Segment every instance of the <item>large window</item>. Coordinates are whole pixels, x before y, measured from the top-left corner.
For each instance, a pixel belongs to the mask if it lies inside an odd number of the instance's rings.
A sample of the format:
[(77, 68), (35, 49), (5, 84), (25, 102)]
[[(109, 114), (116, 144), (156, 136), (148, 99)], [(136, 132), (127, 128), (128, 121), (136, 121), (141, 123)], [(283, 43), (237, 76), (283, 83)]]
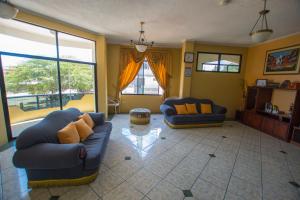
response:
[(159, 85), (151, 69), (147, 60), (145, 60), (142, 65), (137, 75), (133, 81), (129, 84), (129, 86), (125, 88), (122, 92), (122, 94), (144, 95), (161, 95), (163, 94), (163, 90)]
[(95, 111), (96, 105), (95, 96), (95, 42), (87, 39), (82, 38), (22, 22), (14, 20), (10, 20), (0, 19), (0, 75), (1, 91), (5, 91), (4, 95), (10, 122), (11, 123), (12, 137), (16, 137), (25, 128), (37, 122), (51, 112), (57, 110), (66, 109), (72, 107), (78, 108), (81, 112), (90, 112)]
[(240, 73), (241, 61), (241, 55), (233, 54), (212, 53), (200, 52), (198, 52), (197, 68), (196, 69), (197, 71), (214, 72), (236, 73)]

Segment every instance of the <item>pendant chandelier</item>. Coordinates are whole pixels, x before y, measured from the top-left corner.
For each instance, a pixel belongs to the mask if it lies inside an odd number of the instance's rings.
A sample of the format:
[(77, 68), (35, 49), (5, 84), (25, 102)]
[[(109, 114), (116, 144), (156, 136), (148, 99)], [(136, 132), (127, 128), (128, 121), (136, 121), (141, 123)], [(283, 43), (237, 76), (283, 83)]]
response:
[[(264, 8), (263, 10), (259, 12), (259, 17), (257, 20), (250, 33), (250, 35), (252, 39), (252, 41), (258, 43), (258, 42), (262, 42), (268, 40), (273, 32), (273, 30), (271, 29), (269, 29), (267, 19), (267, 14), (271, 11), (266, 9), (266, 1), (268, 0), (264, 0)], [(259, 27), (258, 23), (261, 23), (260, 29)]]
[(145, 31), (143, 29), (144, 22), (140, 22), (141, 26), (141, 30), (139, 31), (140, 35), (138, 40), (139, 41), (135, 42), (132, 40), (131, 39), (131, 44), (134, 45), (134, 46), (138, 52), (144, 52), (146, 51), (148, 47), (152, 47), (154, 43), (153, 41), (150, 43), (147, 42), (145, 35)]

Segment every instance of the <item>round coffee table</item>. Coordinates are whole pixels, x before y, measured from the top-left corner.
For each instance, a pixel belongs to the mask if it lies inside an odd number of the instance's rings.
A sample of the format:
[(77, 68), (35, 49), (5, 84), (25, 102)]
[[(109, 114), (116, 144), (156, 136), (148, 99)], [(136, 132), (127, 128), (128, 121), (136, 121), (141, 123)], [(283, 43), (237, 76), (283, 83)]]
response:
[(140, 125), (144, 124), (148, 124), (150, 121), (151, 111), (149, 109), (143, 108), (136, 108), (131, 110), (130, 111), (129, 113), (130, 117), (130, 121), (131, 123)]

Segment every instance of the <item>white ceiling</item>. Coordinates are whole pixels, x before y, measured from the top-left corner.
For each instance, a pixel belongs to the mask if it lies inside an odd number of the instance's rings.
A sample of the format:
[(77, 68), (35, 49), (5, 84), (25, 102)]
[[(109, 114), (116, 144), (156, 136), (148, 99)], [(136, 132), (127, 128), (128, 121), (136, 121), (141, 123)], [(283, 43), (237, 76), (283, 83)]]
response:
[[(192, 40), (209, 43), (217, 43), (235, 45), (250, 45), (251, 41), (248, 34), (258, 17), (258, 12), (263, 9), (263, 0), (232, 0), (230, 4), (223, 6), (219, 6), (219, 0), (62, 0), (8, 0), (12, 3), (17, 6), (44, 16), (56, 19), (107, 36), (108, 42), (126, 44), (132, 39), (138, 39), (139, 21), (146, 21), (145, 28), (146, 36), (149, 41), (153, 41), (161, 46), (179, 46), (183, 40)], [(274, 30), (273, 39), (295, 33), (300, 32), (300, 0), (268, 0), (268, 7), (271, 11), (268, 17), (270, 27)]]

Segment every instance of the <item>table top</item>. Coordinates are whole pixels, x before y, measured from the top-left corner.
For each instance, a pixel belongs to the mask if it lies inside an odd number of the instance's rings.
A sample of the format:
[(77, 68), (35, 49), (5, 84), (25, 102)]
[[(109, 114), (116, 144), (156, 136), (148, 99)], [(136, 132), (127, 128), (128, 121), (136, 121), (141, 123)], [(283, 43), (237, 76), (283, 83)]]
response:
[(130, 109), (130, 113), (150, 113), (151, 111), (149, 109), (145, 108), (135, 108), (131, 110)]

